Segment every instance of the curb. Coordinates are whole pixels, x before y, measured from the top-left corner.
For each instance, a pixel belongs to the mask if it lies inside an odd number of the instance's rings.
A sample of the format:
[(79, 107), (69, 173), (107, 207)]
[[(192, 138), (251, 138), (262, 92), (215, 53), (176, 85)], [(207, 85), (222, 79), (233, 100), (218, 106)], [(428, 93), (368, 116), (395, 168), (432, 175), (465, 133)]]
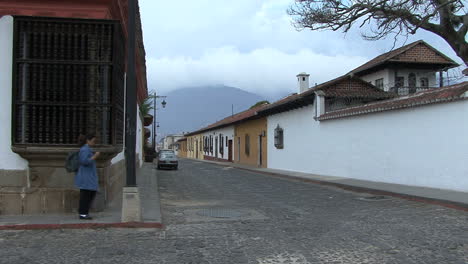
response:
[(311, 179), (277, 173), (271, 172), (261, 171), (254, 169), (238, 167), (234, 164), (225, 164), (216, 162), (201, 160), (195, 160), (225, 167), (232, 167), (238, 169), (281, 178), (317, 184), (321, 185), (337, 187), (341, 189), (362, 193), (367, 193), (377, 195), (381, 195), (390, 196), (407, 200), (429, 204), (441, 206), (457, 210), (464, 211), (468, 212), (468, 204), (446, 200), (425, 197), (414, 195), (381, 190), (338, 183), (331, 182)]
[(0, 230), (43, 230), (66, 229), (93, 229), (116, 228), (156, 228), (161, 229), (164, 227), (162, 223), (155, 223), (133, 222), (128, 222), (126, 223), (89, 223), (67, 224), (26, 224), (10, 225), (0, 226)]

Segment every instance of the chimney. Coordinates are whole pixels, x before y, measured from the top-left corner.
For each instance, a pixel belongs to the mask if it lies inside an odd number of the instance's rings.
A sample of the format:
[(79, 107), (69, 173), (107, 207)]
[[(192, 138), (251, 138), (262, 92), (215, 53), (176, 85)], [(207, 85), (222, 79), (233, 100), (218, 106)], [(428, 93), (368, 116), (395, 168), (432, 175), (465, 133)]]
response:
[(309, 85), (309, 77), (310, 75), (304, 72), (297, 74), (298, 85), (299, 87), (299, 93), (302, 93), (306, 91), (310, 88)]

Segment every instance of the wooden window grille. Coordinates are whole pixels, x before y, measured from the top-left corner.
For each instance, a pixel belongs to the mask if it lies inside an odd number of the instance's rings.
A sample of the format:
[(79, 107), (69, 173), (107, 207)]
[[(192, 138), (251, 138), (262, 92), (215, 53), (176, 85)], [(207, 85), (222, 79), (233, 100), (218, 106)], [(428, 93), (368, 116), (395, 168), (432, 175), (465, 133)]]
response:
[(124, 122), (124, 40), (119, 22), (108, 20), (91, 20), (25, 17), (15, 17), (14, 25), (13, 78), (13, 112), (12, 140), (14, 145), (75, 145), (79, 133), (95, 133), (101, 145), (122, 145), (124, 134), (123, 126)]
[(219, 137), (220, 144), (219, 145), (219, 151), (221, 155), (224, 155), (224, 138), (222, 134), (220, 134)]
[(279, 125), (275, 128), (274, 133), (274, 144), (277, 149), (283, 149), (284, 147), (284, 132), (283, 127), (282, 129)]
[(213, 138), (210, 134), (210, 152), (212, 155), (213, 151)]

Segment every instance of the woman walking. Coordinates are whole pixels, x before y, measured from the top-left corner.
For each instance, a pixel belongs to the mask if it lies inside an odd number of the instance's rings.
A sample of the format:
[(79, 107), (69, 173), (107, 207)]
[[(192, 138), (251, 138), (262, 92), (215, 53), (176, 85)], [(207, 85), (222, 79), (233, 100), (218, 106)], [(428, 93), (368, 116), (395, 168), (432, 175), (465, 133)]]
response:
[(96, 141), (96, 136), (93, 134), (89, 134), (87, 135), (80, 135), (79, 140), (80, 149), (79, 154), (79, 160), (80, 166), (75, 178), (75, 186), (80, 189), (79, 210), (79, 219), (88, 220), (93, 219), (89, 215), (89, 209), (98, 189), (98, 179), (96, 167), (96, 160), (99, 156), (99, 151), (93, 154), (93, 150), (90, 148), (95, 145)]

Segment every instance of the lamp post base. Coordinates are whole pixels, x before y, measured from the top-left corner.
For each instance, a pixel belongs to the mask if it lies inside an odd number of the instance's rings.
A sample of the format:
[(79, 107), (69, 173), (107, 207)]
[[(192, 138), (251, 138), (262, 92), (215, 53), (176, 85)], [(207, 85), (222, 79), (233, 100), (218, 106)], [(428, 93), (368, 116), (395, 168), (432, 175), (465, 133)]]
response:
[(141, 222), (142, 217), (141, 216), (141, 205), (138, 187), (124, 187), (123, 190), (122, 214), (122, 218), (121, 221), (124, 222)]

